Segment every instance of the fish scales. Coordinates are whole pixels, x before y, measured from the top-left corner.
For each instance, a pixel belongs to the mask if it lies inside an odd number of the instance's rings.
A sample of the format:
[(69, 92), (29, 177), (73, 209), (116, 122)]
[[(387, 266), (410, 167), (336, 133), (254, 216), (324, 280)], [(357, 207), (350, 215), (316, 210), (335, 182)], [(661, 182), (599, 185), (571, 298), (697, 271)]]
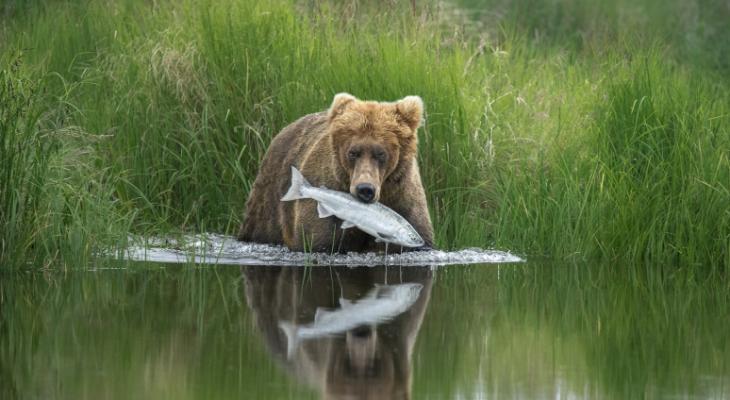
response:
[(292, 165), (292, 183), (287, 193), (282, 197), (281, 201), (288, 201), (304, 199), (312, 199), (318, 202), (318, 213), (321, 218), (335, 216), (343, 220), (342, 229), (356, 227), (374, 237), (377, 242), (392, 243), (407, 247), (420, 247), (425, 243), (419, 234), (407, 220), (388, 207), (380, 203), (362, 203), (348, 193), (332, 190), (325, 187), (315, 187), (308, 183), (297, 168)]

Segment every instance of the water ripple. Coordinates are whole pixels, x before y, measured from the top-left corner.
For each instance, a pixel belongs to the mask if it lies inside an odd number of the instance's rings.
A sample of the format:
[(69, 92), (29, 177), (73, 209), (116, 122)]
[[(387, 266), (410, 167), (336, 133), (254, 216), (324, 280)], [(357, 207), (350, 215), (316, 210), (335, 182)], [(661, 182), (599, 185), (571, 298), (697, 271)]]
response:
[(124, 258), (129, 260), (174, 263), (194, 262), (198, 263), (236, 265), (281, 265), (290, 266), (323, 265), (367, 266), (386, 265), (421, 266), (438, 266), (456, 264), (509, 263), (524, 261), (519, 257), (506, 251), (472, 248), (455, 251), (446, 251), (436, 250), (386, 254), (352, 252), (344, 254), (312, 253), (294, 252), (282, 246), (253, 243), (239, 242), (234, 237), (214, 234), (188, 235), (180, 239), (154, 237), (150, 238), (132, 238), (132, 243), (139, 243), (124, 250)]

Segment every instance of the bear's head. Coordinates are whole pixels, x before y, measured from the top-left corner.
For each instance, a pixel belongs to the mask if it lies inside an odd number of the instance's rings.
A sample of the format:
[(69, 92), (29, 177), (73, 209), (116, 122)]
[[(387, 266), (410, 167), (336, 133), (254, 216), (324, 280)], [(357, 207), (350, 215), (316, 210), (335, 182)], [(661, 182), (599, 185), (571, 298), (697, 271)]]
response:
[(336, 94), (328, 113), (329, 132), (342, 176), (348, 180), (350, 193), (365, 202), (373, 202), (379, 199), (382, 186), (387, 181), (398, 182), (413, 163), (417, 153), (417, 130), (421, 123), (423, 111), (423, 102), (419, 96), (408, 96), (398, 101), (390, 103), (367, 101), (362, 101), (347, 93)]

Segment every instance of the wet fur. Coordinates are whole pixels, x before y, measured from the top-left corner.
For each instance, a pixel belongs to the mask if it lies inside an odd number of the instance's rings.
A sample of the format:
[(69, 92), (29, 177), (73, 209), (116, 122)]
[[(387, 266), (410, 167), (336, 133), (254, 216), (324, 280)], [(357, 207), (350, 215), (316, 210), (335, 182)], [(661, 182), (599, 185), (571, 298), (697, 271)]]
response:
[[(335, 217), (319, 219), (315, 201), (308, 199), (286, 202), (279, 201), (289, 188), (291, 180), (290, 166), (296, 166), (311, 184), (341, 191), (353, 192), (353, 181), (366, 180), (376, 186), (379, 201), (399, 213), (410, 222), (423, 238), (428, 248), (433, 245), (433, 231), (417, 163), (417, 130), (421, 122), (422, 104), (420, 99), (412, 95), (394, 103), (384, 103), (360, 101), (347, 94), (338, 94), (328, 111), (307, 115), (283, 129), (273, 140), (265, 156), (246, 205), (244, 220), (238, 235), (239, 240), (264, 243), (283, 244), (294, 250), (337, 252), (375, 250), (383, 248), (372, 237), (357, 229), (340, 230), (341, 221)], [(387, 163), (377, 163), (372, 154), (367, 152), (355, 163), (348, 159), (348, 152), (354, 144), (369, 150), (383, 148), (387, 154)], [(390, 246), (391, 251), (400, 251), (400, 247)]]

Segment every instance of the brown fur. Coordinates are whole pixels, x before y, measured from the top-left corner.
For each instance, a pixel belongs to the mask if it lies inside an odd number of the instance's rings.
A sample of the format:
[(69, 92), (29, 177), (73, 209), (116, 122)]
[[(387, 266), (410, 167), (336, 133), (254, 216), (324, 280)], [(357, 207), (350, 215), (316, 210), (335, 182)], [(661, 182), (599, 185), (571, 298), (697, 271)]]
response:
[(265, 156), (246, 205), (245, 218), (238, 236), (239, 240), (266, 243), (283, 244), (294, 250), (333, 251), (360, 251), (380, 248), (369, 235), (357, 229), (340, 230), (341, 221), (335, 217), (319, 218), (314, 200), (306, 199), (287, 202), (279, 201), (290, 187), (291, 177), (290, 165), (297, 167), (312, 185), (350, 192), (355, 196), (355, 187), (362, 182), (372, 184), (376, 190), (375, 198), (407, 219), (422, 236), (428, 248), (433, 244), (433, 231), (417, 163), (417, 130), (421, 122), (423, 107), (421, 99), (415, 96), (409, 96), (395, 103), (361, 101), (346, 93), (336, 95), (328, 111), (305, 116), (283, 129), (273, 140)]

